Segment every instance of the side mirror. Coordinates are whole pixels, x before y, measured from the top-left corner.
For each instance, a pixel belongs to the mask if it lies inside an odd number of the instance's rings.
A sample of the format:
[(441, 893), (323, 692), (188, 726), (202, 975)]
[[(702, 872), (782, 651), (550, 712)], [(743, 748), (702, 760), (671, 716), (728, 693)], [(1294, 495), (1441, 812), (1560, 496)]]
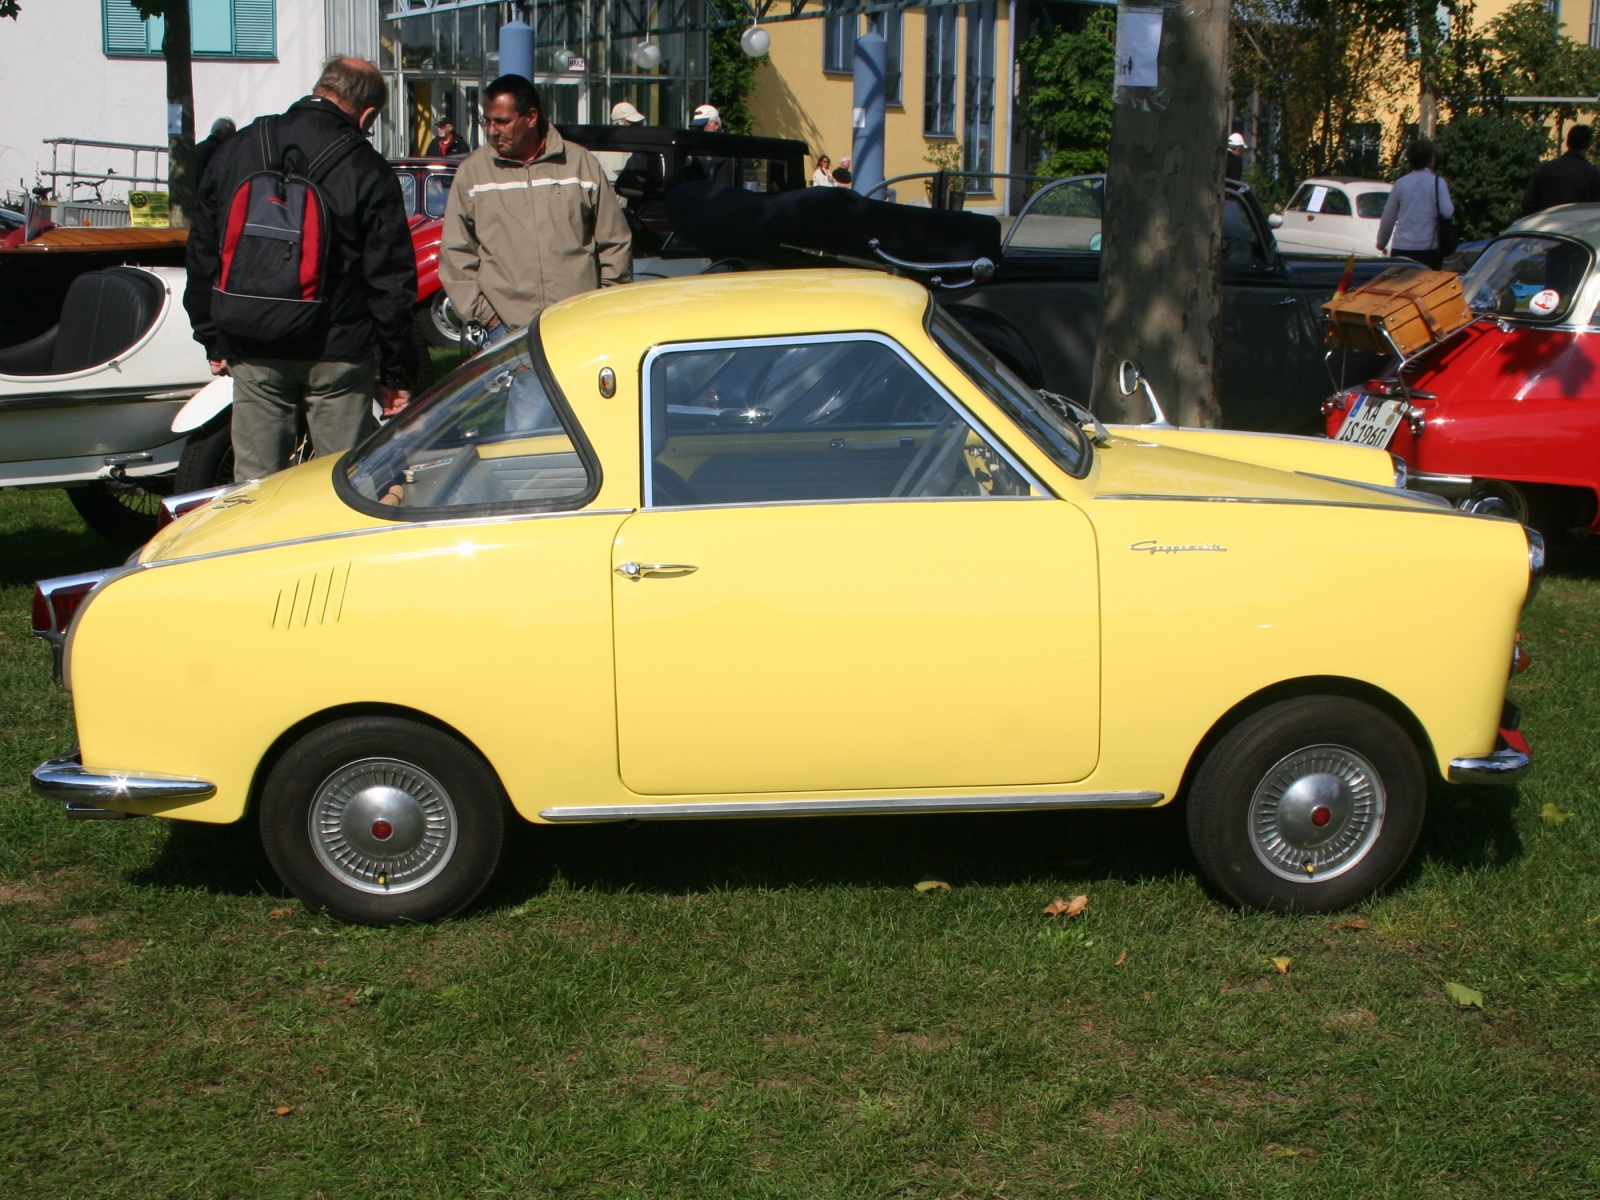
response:
[(1134, 363), (1124, 359), (1119, 365), (1117, 371), (1117, 387), (1122, 396), (1129, 396), (1142, 387), (1152, 411), (1152, 419), (1146, 423), (1149, 427), (1174, 428), (1168, 420), (1149, 383)]
[(1270, 228), (1275, 229), (1281, 228), (1284, 222), (1283, 214), (1277, 213), (1268, 215), (1267, 222)]
[(1124, 360), (1119, 365), (1117, 375), (1117, 384), (1120, 394), (1124, 396), (1132, 395), (1137, 389), (1142, 376), (1135, 364), (1129, 360)]

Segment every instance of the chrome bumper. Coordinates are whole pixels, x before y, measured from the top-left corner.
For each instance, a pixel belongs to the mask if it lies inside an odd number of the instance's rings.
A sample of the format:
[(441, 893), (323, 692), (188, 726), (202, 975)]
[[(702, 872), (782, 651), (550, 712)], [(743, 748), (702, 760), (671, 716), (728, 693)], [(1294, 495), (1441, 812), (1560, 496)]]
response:
[(1508, 702), (1502, 720), (1497, 747), (1489, 756), (1453, 759), (1450, 766), (1448, 775), (1450, 782), (1468, 784), (1506, 784), (1518, 781), (1532, 765), (1531, 753), (1526, 741), (1519, 731), (1520, 711)]
[(41, 763), (32, 773), (32, 791), (41, 798), (64, 802), (68, 816), (77, 819), (120, 819), (130, 815), (101, 807), (101, 803), (139, 800), (200, 800), (216, 795), (216, 785), (194, 778), (128, 773), (97, 774), (84, 770), (77, 752)]

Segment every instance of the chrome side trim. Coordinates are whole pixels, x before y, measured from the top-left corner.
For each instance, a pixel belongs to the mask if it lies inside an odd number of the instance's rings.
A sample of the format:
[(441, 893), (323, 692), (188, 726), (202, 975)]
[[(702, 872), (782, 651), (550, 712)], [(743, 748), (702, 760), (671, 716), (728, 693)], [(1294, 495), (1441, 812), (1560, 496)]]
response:
[(1448, 774), (1449, 782), (1467, 784), (1504, 784), (1514, 782), (1522, 777), (1531, 767), (1531, 754), (1508, 747), (1496, 751), (1485, 757), (1467, 757), (1451, 760)]
[(208, 781), (193, 778), (118, 772), (102, 774), (88, 772), (82, 767), (78, 753), (49, 760), (36, 767), (32, 773), (32, 791), (44, 799), (95, 805), (107, 801), (156, 800), (203, 800), (216, 794), (216, 786)]
[[(1384, 504), (1367, 502), (1230, 496), (1207, 496), (1160, 494), (1108, 494), (1091, 497), (1097, 501), (1152, 501), (1251, 504), (1377, 510), (1498, 520), (1508, 519), (1483, 514), (1467, 513), (1452, 507), (1436, 507), (1431, 504), (1418, 505)], [(1384, 490), (1378, 485), (1367, 485), (1379, 490)]]
[(690, 819), (701, 818), (1000, 811), (1028, 809), (1058, 809), (1084, 807), (1151, 807), (1164, 799), (1163, 793), (1151, 791), (1125, 791), (1119, 792), (866, 798), (668, 803), (609, 806), (556, 806), (541, 810), (538, 816), (550, 822)]

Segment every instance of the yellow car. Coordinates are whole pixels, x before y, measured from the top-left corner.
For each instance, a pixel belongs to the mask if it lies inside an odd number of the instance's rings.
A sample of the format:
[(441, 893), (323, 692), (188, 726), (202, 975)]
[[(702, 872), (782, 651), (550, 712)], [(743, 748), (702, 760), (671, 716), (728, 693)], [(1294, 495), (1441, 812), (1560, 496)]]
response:
[(1421, 830), (1428, 779), (1513, 779), (1529, 762), (1504, 695), (1520, 611), (1537, 577), (1541, 548), (1516, 522), (1459, 513), (1399, 488), (1387, 454), (1328, 441), (1139, 427), (1107, 431), (1081, 408), (1025, 386), (908, 281), (865, 272), (819, 271), (656, 282), (595, 292), (548, 309), (533, 330), (475, 358), (358, 449), (231, 489), (169, 525), (125, 568), (40, 584), (34, 617), (73, 696), (81, 751), (37, 768), (34, 788), (88, 815), (143, 814), (216, 823), (256, 816), (272, 864), (306, 904), (357, 923), (439, 919), (468, 905), (495, 871), (509, 814), (549, 822), (1157, 806), (1185, 796), (1196, 854), (1210, 881), (1233, 902), (1266, 909), (1334, 910), (1374, 891), (1401, 870)]

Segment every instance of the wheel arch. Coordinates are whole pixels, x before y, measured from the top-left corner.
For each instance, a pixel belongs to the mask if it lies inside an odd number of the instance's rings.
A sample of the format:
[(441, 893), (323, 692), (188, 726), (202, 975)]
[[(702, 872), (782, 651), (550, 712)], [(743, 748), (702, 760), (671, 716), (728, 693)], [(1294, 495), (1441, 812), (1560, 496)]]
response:
[(273, 768), (289, 748), (311, 732), (340, 720), (365, 716), (385, 716), (417, 722), (454, 738), (481, 759), (500, 785), (503, 794), (509, 796), (504, 781), (494, 763), (472, 739), (450, 724), (421, 710), (386, 702), (355, 702), (330, 707), (308, 715), (286, 729), (276, 738), (259, 760), (253, 773), (243, 816), (247, 818), (258, 809), (262, 789)]
[(1421, 757), (1430, 783), (1437, 782), (1440, 777), (1432, 742), (1421, 722), (1407, 706), (1390, 692), (1364, 681), (1340, 676), (1306, 676), (1274, 683), (1240, 700), (1214, 722), (1192, 752), (1184, 772), (1175, 801), (1185, 803), (1194, 777), (1213, 748), (1243, 720), (1276, 703), (1312, 695), (1330, 695), (1363, 701), (1394, 719), (1406, 732)]

